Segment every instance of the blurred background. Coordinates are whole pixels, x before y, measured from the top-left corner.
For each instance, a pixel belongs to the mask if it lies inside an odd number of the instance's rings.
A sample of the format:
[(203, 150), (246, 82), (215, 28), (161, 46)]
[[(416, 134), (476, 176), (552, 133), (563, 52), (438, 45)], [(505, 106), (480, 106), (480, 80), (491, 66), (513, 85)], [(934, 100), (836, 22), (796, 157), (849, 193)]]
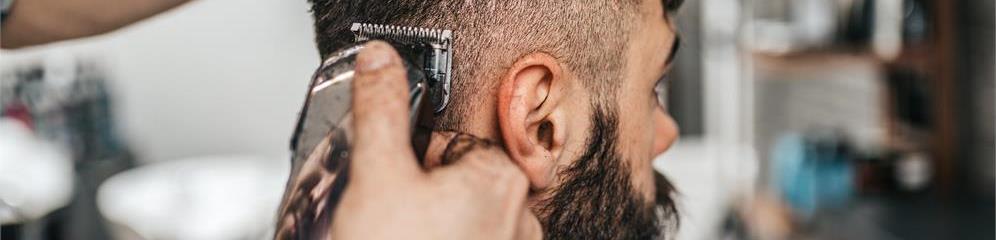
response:
[[(996, 6), (989, 0), (687, 0), (677, 19), (683, 42), (676, 62), (668, 107), (683, 130), (678, 145), (655, 161), (655, 166), (677, 184), (682, 224), (676, 239), (996, 239), (994, 92)], [(0, 239), (266, 239), (271, 237), (276, 207), (289, 170), (289, 139), (311, 74), (318, 63), (306, 1), (262, 1), (215, 0), (192, 2), (147, 20), (99, 37), (0, 52)]]

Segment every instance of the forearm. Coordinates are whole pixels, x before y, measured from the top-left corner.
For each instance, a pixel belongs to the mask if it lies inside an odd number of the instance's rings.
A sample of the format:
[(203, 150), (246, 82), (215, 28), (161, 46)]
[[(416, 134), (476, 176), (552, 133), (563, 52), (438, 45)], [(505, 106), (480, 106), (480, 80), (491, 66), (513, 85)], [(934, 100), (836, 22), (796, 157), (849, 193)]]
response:
[(4, 48), (16, 48), (47, 43), (56, 41), (95, 35), (111, 31), (170, 9), (184, 3), (189, 0), (16, 0), (0, 30), (0, 45)]

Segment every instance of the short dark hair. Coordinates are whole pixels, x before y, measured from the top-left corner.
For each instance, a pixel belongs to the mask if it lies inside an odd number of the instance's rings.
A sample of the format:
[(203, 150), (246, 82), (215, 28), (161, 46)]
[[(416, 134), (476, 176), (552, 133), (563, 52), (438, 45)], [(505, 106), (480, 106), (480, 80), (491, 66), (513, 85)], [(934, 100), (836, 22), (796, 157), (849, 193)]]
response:
[[(617, 80), (622, 74), (623, 58), (632, 24), (638, 15), (640, 2), (633, 0), (604, 1), (536, 0), (478, 1), (431, 0), (309, 0), (312, 4), (312, 12), (314, 16), (317, 46), (322, 57), (351, 43), (353, 39), (348, 27), (354, 22), (447, 29), (454, 30), (454, 74), (451, 101), (442, 117), (437, 119), (437, 128), (453, 130), (466, 130), (459, 124), (477, 103), (473, 98), (482, 93), (489, 93), (498, 86), (496, 82), (478, 82), (479, 79), (492, 77), (508, 67), (519, 57), (534, 52), (546, 52), (562, 61), (568, 69), (580, 76), (586, 87), (602, 95), (595, 95), (601, 102), (614, 98)], [(665, 10), (671, 12), (679, 7), (683, 0), (661, 0)]]

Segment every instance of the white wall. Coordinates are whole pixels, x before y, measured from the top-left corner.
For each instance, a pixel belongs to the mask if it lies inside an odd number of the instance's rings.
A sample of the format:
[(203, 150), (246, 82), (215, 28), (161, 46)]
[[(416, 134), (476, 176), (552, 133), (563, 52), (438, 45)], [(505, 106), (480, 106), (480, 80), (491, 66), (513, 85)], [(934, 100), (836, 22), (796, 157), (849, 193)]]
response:
[(251, 1), (235, 0), (203, 0), (193, 2), (161, 15), (110, 34), (88, 39), (14, 51), (3, 51), (0, 58), (0, 66), (6, 67), (57, 55), (99, 59), (111, 74), (119, 127), (143, 161), (160, 161), (201, 155), (224, 154), (252, 154), (287, 160), (289, 138), (311, 74), (319, 62), (314, 45), (310, 17), (306, 1), (262, 0)]

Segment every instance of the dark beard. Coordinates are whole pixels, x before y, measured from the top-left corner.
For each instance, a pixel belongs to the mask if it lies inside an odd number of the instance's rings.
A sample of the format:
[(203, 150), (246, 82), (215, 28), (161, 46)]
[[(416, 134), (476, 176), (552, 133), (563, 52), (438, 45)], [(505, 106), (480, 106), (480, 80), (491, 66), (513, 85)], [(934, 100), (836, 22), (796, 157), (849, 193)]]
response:
[(618, 119), (616, 111), (596, 108), (592, 117), (593, 127), (587, 143), (589, 147), (573, 164), (557, 173), (566, 180), (557, 188), (552, 196), (544, 201), (540, 214), (546, 239), (664, 239), (666, 232), (677, 226), (676, 211), (672, 197), (673, 187), (664, 176), (655, 172), (655, 182), (657, 190), (653, 203), (649, 201), (632, 186), (629, 169), (616, 149), (618, 137)]

